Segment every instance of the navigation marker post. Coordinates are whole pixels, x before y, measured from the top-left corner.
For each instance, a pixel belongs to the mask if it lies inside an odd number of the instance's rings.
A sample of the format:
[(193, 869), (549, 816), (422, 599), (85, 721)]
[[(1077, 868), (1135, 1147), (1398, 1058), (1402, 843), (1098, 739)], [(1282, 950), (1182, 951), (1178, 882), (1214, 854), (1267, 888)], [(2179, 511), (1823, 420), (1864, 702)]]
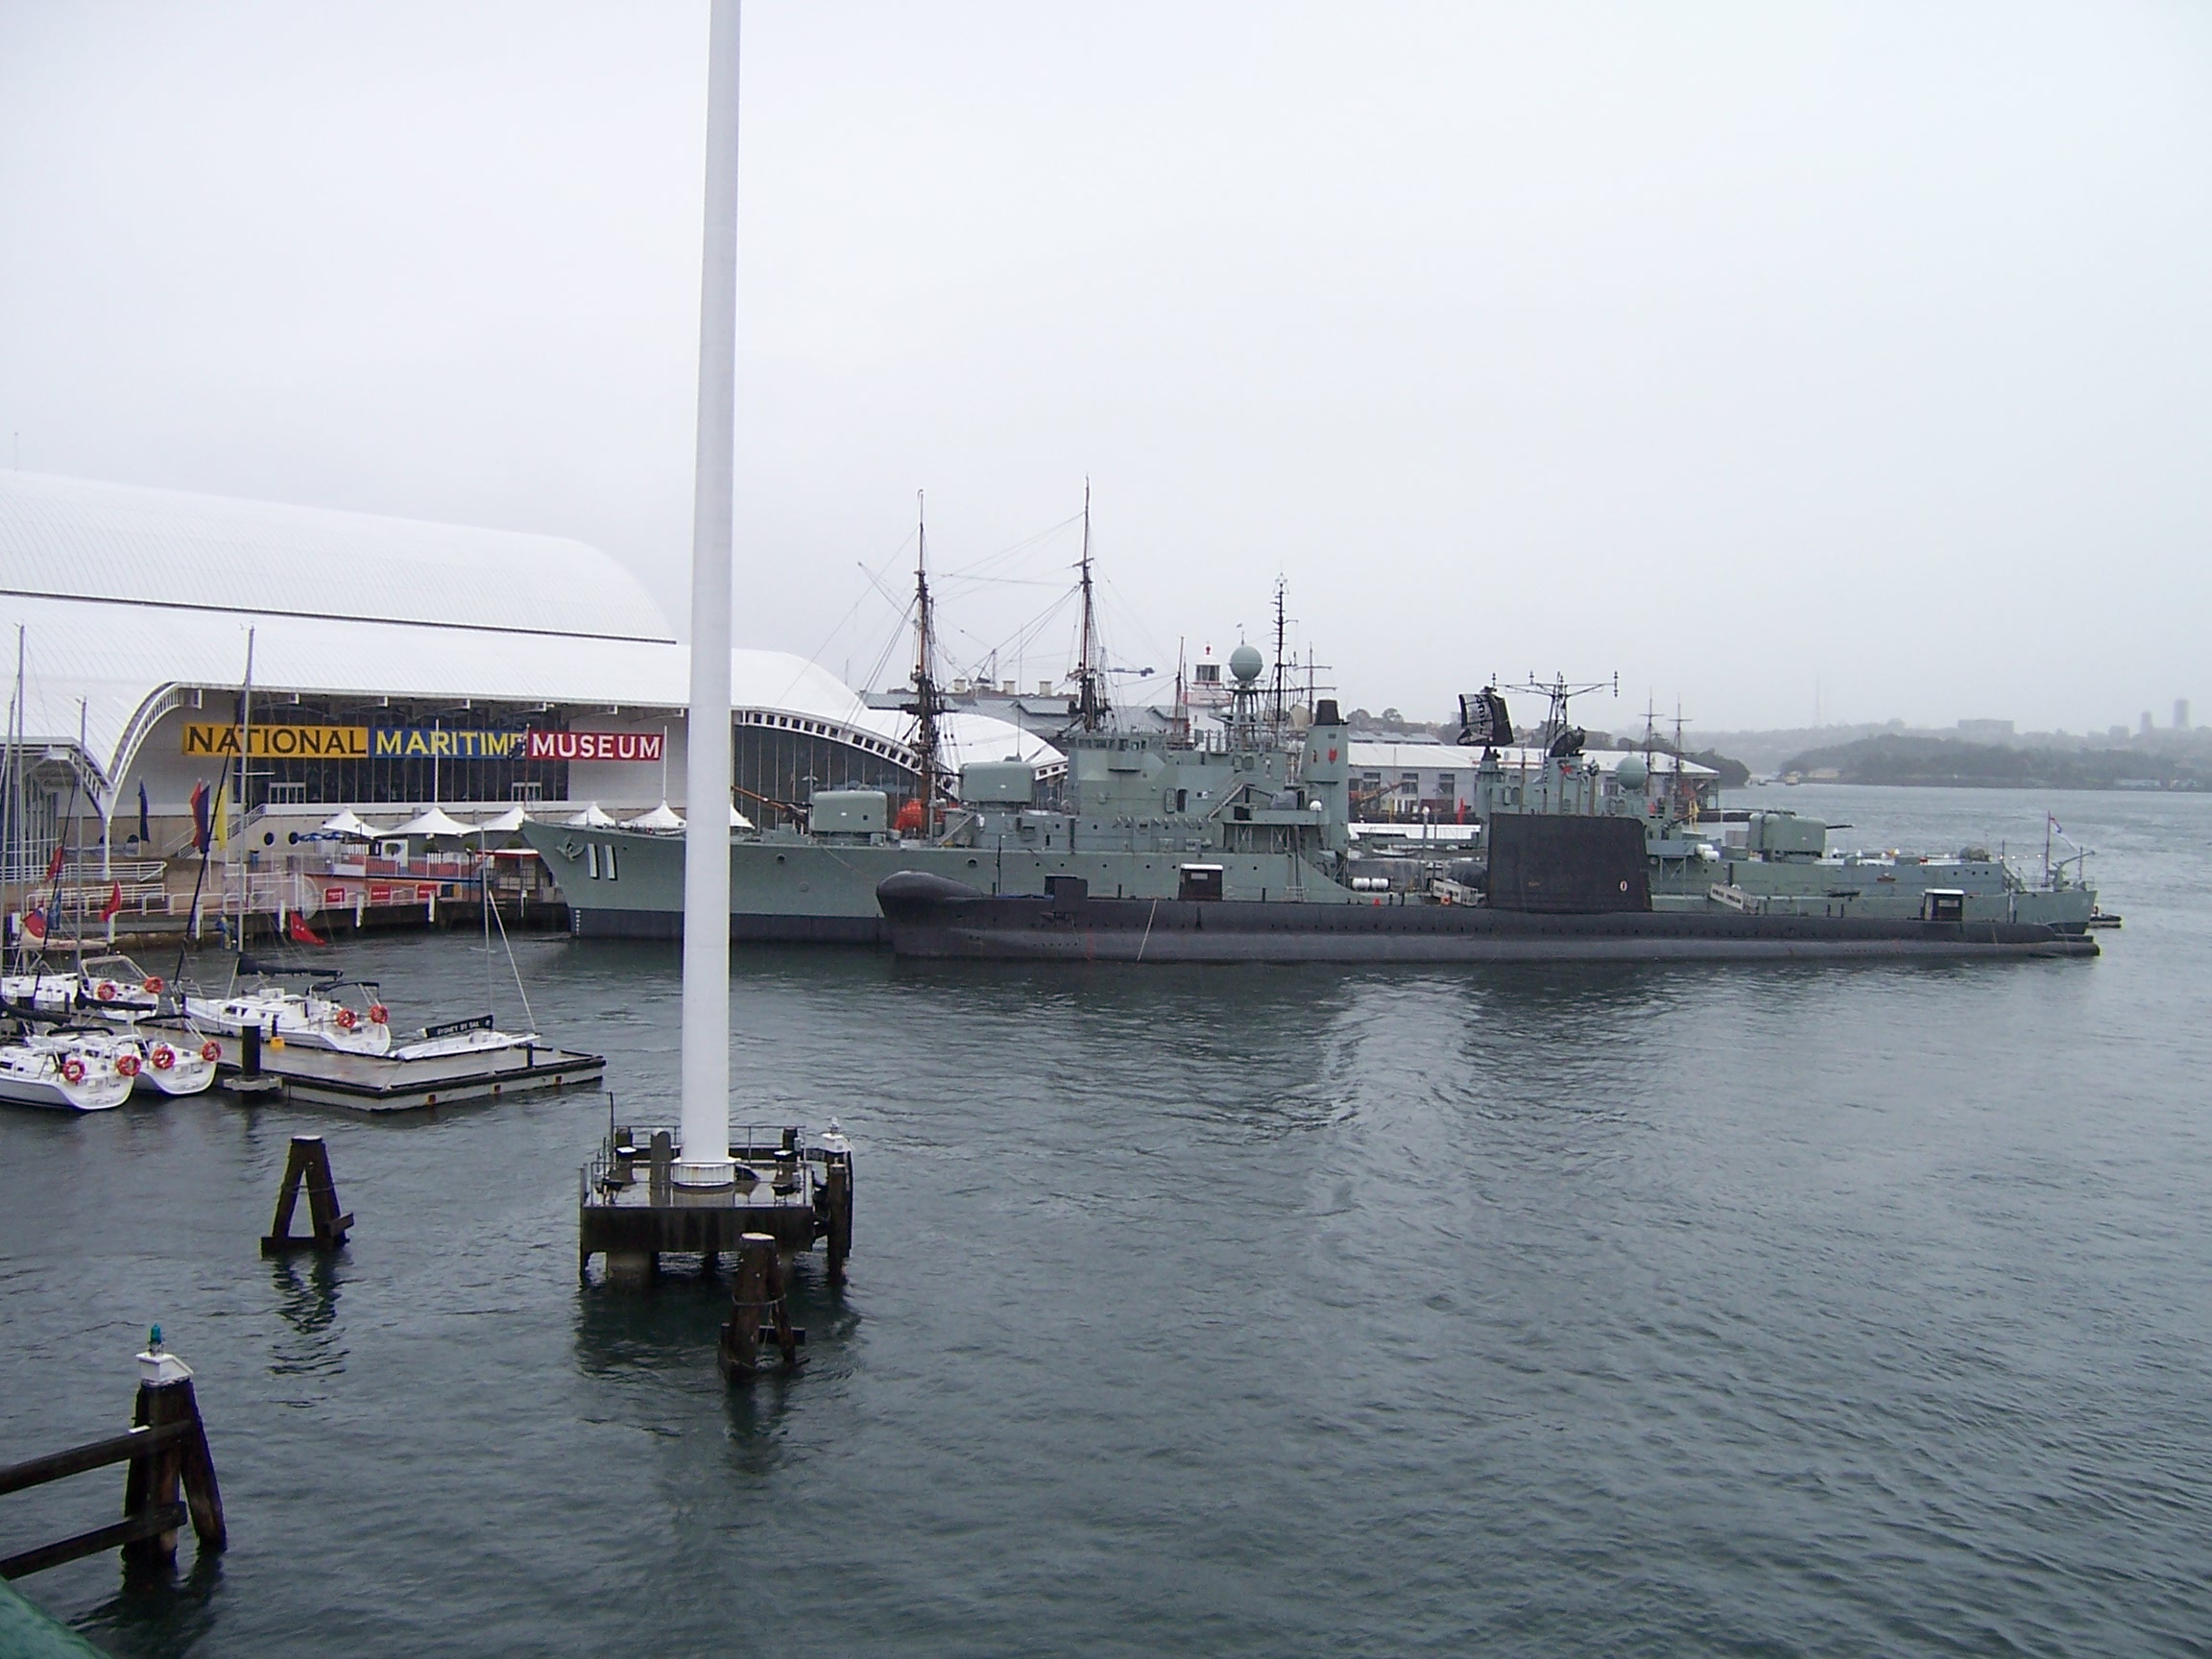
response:
[(679, 1188), (725, 1189), (736, 1179), (729, 1143), (729, 948), (730, 828), (722, 806), (730, 802), (733, 765), (730, 658), (733, 498), (735, 299), (740, 0), (712, 0), (710, 26), (692, 575), (690, 671), (686, 770), (685, 887), (681, 1047), (681, 1145), (672, 1179)]

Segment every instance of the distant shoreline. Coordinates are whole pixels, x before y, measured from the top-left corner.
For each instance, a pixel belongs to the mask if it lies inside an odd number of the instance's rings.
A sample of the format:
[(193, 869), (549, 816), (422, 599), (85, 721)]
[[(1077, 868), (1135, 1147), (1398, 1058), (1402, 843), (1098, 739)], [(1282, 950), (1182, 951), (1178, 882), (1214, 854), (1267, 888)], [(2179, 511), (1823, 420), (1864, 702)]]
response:
[(1794, 785), (1772, 780), (1742, 786), (1746, 788), (1789, 790), (1794, 788), (1949, 788), (2020, 792), (2113, 793), (2130, 795), (2199, 795), (2212, 793), (2212, 786), (2192, 781), (2176, 783), (2067, 782), (2054, 780), (1957, 778), (1883, 779), (1839, 778), (1817, 780), (1802, 779)]

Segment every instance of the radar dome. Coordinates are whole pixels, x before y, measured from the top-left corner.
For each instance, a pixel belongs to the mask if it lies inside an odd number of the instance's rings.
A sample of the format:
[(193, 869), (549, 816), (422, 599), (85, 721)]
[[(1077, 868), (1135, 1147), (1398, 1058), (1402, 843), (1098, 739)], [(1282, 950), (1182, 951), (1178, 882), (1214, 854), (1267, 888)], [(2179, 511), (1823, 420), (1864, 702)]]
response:
[(1638, 755), (1629, 755), (1623, 758), (1619, 764), (1616, 773), (1619, 783), (1625, 789), (1640, 790), (1646, 785), (1649, 773), (1645, 760)]
[(1262, 671), (1263, 661), (1259, 651), (1248, 643), (1239, 645), (1229, 658), (1229, 666), (1233, 675), (1239, 683), (1249, 684), (1257, 680)]

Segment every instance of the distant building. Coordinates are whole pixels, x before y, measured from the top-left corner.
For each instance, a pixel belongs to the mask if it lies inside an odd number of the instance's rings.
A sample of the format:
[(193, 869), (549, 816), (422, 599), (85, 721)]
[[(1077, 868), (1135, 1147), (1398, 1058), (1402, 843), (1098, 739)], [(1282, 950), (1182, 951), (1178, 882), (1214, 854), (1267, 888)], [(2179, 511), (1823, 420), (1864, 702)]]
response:
[(2007, 742), (2016, 733), (2013, 720), (1983, 719), (1962, 719), (1956, 724), (1960, 736), (1968, 740), (1982, 742)]
[(2139, 734), (2145, 737), (2150, 736), (2153, 731), (2153, 722), (2152, 713), (2147, 710), (2141, 713), (2140, 718)]
[(2109, 740), (2116, 743), (2125, 742), (2128, 735), (2128, 732), (2125, 725), (2116, 724), (2109, 727), (2106, 733)]
[(2186, 731), (2190, 729), (2190, 705), (2187, 699), (2176, 699), (2174, 706), (2173, 723), (2175, 731)]

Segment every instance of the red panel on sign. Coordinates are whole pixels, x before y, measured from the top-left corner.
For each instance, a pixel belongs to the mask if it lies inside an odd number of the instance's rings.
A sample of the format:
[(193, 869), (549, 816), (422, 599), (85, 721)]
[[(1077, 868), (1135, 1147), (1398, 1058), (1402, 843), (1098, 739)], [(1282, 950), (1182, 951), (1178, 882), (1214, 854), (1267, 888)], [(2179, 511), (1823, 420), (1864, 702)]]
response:
[(347, 889), (343, 886), (325, 887), (323, 894), (323, 903), (326, 906), (343, 906), (348, 901)]

